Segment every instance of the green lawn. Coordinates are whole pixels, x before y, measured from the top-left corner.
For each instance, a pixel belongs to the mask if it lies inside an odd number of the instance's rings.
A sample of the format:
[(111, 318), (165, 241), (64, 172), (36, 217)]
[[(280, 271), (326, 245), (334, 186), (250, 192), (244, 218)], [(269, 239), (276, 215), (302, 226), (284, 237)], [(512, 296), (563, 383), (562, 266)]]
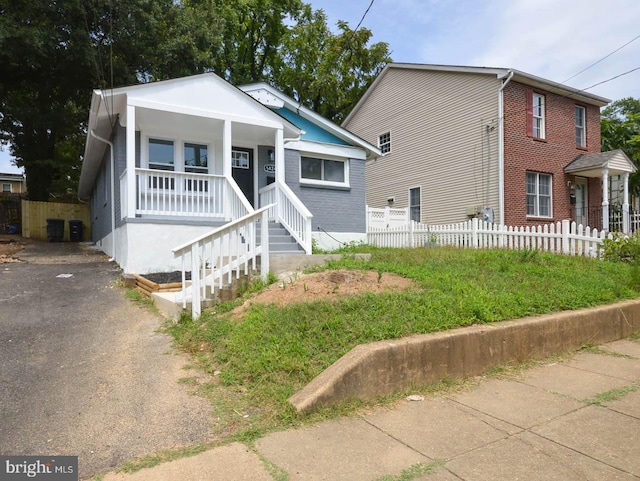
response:
[[(484, 251), (443, 248), (377, 249), (362, 246), (351, 250), (373, 253), (370, 262), (348, 259), (328, 264), (324, 268), (364, 269), (384, 273), (394, 273), (415, 280), (416, 288), (407, 291), (382, 294), (364, 294), (332, 302), (322, 300), (280, 308), (266, 305), (253, 305), (242, 320), (232, 319), (228, 312), (234, 304), (220, 306), (216, 313), (206, 312), (195, 322), (186, 317), (169, 328), (180, 346), (197, 356), (199, 366), (209, 372), (220, 371), (215, 382), (224, 386), (228, 416), (238, 416), (235, 432), (251, 437), (274, 427), (296, 422), (301, 419), (286, 402), (287, 398), (356, 345), (379, 340), (444, 330), (479, 323), (486, 323), (557, 311), (595, 306), (638, 297), (637, 272), (631, 265), (530, 251)], [(210, 393), (217, 390), (209, 385), (200, 388)]]

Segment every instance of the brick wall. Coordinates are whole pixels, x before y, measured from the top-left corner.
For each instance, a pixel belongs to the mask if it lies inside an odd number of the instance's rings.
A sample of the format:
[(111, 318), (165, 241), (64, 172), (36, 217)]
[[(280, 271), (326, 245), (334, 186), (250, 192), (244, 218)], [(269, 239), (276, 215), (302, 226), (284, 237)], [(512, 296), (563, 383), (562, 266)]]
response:
[[(567, 183), (574, 180), (574, 176), (565, 174), (562, 169), (579, 155), (600, 152), (600, 112), (598, 107), (578, 102), (573, 99), (523, 85), (512, 81), (506, 86), (504, 94), (504, 172), (505, 224), (517, 226), (528, 225), (539, 225), (571, 218), (570, 192)], [(553, 179), (552, 192), (552, 218), (542, 217), (526, 217), (526, 171), (551, 174)], [(545, 95), (545, 140), (533, 139), (527, 135), (527, 92), (531, 91)], [(575, 145), (575, 105), (585, 106), (586, 118), (586, 148), (580, 148)], [(597, 179), (589, 179), (588, 188), (589, 206), (599, 205), (601, 201), (601, 181)]]

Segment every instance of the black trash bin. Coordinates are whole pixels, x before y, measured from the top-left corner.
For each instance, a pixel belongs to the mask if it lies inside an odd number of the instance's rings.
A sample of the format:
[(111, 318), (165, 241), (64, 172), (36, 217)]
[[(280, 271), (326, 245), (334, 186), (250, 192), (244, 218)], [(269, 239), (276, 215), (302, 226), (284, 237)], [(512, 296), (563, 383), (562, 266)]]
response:
[(46, 219), (47, 225), (47, 240), (50, 242), (62, 242), (64, 235), (64, 219), (52, 219)]
[(82, 232), (83, 234), (82, 221), (80, 220), (69, 220), (70, 242), (82, 242)]

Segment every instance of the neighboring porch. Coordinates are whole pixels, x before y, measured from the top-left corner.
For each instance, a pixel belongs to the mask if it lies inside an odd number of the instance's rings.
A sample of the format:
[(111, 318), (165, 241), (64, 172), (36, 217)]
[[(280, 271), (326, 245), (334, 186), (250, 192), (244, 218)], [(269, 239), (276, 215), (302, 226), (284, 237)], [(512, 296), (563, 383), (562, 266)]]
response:
[(640, 221), (638, 214), (631, 211), (629, 199), (629, 175), (637, 169), (621, 149), (594, 154), (580, 155), (564, 168), (564, 172), (569, 176), (568, 184), (570, 195), (571, 209), (571, 220), (586, 227), (613, 232), (631, 233), (638, 229)]

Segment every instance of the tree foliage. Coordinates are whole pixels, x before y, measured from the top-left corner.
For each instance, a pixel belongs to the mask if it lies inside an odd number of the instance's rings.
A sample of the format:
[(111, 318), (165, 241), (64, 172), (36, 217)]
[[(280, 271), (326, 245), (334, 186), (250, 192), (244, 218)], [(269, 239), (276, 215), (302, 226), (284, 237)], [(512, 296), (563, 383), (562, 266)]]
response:
[[(622, 149), (629, 158), (636, 166), (640, 171), (640, 99), (635, 99), (630, 97), (615, 101), (602, 111), (601, 126), (601, 135), (602, 151), (607, 151), (617, 149)], [(640, 173), (636, 172), (630, 176), (630, 192), (635, 195), (640, 195)]]
[(300, 0), (52, 0), (0, 0), (0, 142), (9, 144), (17, 165), (25, 168), (28, 190), (32, 199), (47, 200), (51, 194), (75, 191), (79, 174), (92, 88), (109, 88), (212, 71), (234, 84), (262, 81), (270, 82), (326, 117), (338, 122), (343, 119), (384, 65), (390, 61), (387, 44), (380, 43), (367, 47), (372, 34), (368, 29), (351, 30), (345, 22), (338, 23), (339, 33), (333, 34), (328, 27), (324, 12), (315, 10)]

